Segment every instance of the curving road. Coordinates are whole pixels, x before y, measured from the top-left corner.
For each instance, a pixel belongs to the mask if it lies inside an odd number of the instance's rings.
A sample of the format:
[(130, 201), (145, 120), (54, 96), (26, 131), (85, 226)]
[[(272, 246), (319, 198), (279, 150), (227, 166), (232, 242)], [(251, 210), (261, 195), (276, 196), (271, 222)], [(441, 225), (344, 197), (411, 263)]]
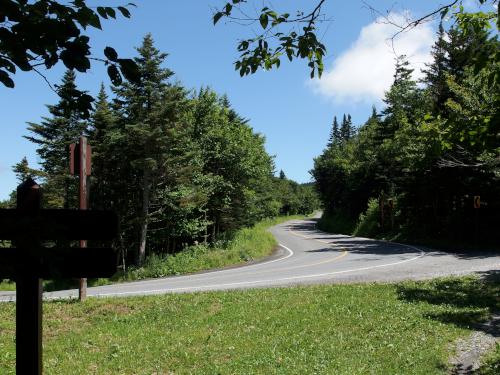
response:
[[(89, 296), (125, 296), (183, 292), (279, 286), (312, 283), (368, 282), (385, 282), (409, 279), (422, 279), (447, 275), (459, 275), (477, 272), (500, 272), (500, 254), (494, 253), (453, 254), (428, 250), (411, 246), (342, 235), (329, 234), (315, 229), (315, 218), (306, 220), (295, 220), (273, 227), (271, 231), (280, 243), (279, 249), (272, 257), (260, 262), (245, 266), (190, 275), (118, 284), (87, 289)], [(68, 298), (77, 297), (77, 290), (71, 290), (45, 293), (44, 298)], [(0, 301), (13, 300), (16, 294), (12, 292), (0, 292)]]

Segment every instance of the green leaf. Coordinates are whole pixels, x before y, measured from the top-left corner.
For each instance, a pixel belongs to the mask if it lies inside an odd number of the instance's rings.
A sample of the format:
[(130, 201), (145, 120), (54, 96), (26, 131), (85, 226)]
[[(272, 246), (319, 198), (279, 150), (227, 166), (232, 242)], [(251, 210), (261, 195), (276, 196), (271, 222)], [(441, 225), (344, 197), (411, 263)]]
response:
[(11, 73), (15, 74), (14, 73), (16, 72), (16, 68), (14, 64), (13, 64), (9, 61), (5, 59), (0, 57), (0, 67), (4, 68)]
[(224, 14), (221, 12), (217, 12), (213, 17), (213, 24), (215, 25), (220, 19)]
[(263, 29), (266, 29), (268, 24), (268, 15), (264, 13), (263, 12), (260, 16), (259, 20), (261, 25)]
[(108, 59), (114, 62), (116, 62), (118, 58), (118, 55), (116, 51), (111, 47), (107, 46), (104, 50), (104, 54), (106, 57)]
[(139, 69), (136, 63), (131, 59), (119, 59), (118, 61), (122, 75), (129, 81), (135, 83), (139, 83), (140, 81), (140, 74)]
[(106, 19), (108, 18), (107, 13), (104, 7), (100, 7), (99, 5), (96, 10), (99, 15), (103, 18)]
[(114, 19), (116, 18), (116, 13), (114, 9), (110, 7), (105, 7), (105, 10), (108, 15)]
[(94, 13), (93, 13), (89, 20), (88, 24), (91, 26), (100, 30), (102, 30), (102, 28), (99, 17)]
[(118, 86), (122, 83), (122, 78), (118, 69), (115, 65), (110, 65), (107, 70), (108, 74), (113, 84), (113, 85)]
[(6, 87), (10, 88), (14, 88), (14, 86), (15, 86), (13, 81), (5, 71), (0, 70), (0, 82), (3, 83)]
[(122, 6), (119, 6), (117, 9), (121, 12), (124, 17), (129, 18), (131, 17), (131, 15), (130, 11), (126, 8)]

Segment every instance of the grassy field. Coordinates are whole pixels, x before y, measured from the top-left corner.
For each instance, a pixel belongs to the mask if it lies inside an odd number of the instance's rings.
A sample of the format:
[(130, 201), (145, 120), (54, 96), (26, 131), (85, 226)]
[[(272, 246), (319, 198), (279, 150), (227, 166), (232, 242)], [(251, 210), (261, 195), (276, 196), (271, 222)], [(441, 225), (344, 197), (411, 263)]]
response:
[[(44, 307), (44, 365), (46, 374), (338, 374), (445, 374), (455, 339), (469, 333), (468, 325), (484, 318), (492, 311), (499, 308), (500, 284), (471, 278), (452, 278), (429, 281), (389, 284), (320, 286), (156, 296), (120, 299), (88, 299), (85, 303), (69, 302), (47, 302)], [(14, 374), (14, 304), (0, 304), (0, 374)]]
[[(89, 286), (106, 285), (112, 283), (185, 274), (216, 268), (240, 264), (270, 255), (277, 246), (277, 241), (267, 229), (272, 226), (294, 219), (304, 218), (304, 216), (283, 216), (275, 218), (266, 219), (249, 228), (239, 229), (230, 240), (220, 241), (213, 246), (206, 246), (202, 244), (190, 247), (183, 251), (176, 254), (164, 255), (154, 255), (147, 257), (144, 267), (132, 267), (125, 273), (118, 273), (110, 279), (89, 279)], [(73, 288), (77, 288), (77, 281), (63, 280), (45, 280), (44, 289), (48, 291)], [(15, 290), (15, 283), (0, 280), (0, 290)]]

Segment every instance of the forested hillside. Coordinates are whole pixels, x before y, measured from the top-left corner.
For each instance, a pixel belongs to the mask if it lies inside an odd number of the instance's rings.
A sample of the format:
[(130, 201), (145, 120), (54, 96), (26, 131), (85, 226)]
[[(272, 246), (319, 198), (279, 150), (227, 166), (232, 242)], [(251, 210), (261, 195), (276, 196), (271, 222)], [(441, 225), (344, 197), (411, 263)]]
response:
[(319, 204), (312, 186), (301, 185), (287, 179), (283, 172), (275, 178), (273, 158), (265, 150), (263, 136), (254, 132), (248, 122), (233, 109), (227, 97), (219, 95), (208, 88), (202, 88), (196, 92), (187, 89), (173, 79), (174, 72), (165, 67), (166, 54), (155, 48), (151, 35), (146, 35), (135, 60), (139, 68), (140, 80), (111, 87), (113, 96), (109, 98), (103, 85), (100, 91), (89, 119), (74, 104), (74, 94), (78, 94), (74, 71), (68, 70), (58, 88), (61, 100), (53, 105), (48, 105), (49, 115), (38, 123), (29, 123), (27, 139), (36, 144), (42, 170), (31, 169), (25, 158), (12, 168), (21, 182), (28, 176), (35, 176), (43, 183), (44, 207), (77, 208), (77, 178), (69, 174), (69, 145), (82, 134), (87, 136), (92, 147), (92, 175), (90, 181), (90, 209), (113, 209), (119, 216), (119, 239), (115, 245), (120, 250), (123, 263), (141, 265), (149, 254), (175, 253), (194, 243), (210, 243), (222, 237), (228, 237), (238, 228), (249, 226), (264, 218), (285, 214), (311, 213)]
[(322, 154), (316, 158), (312, 174), (326, 211), (320, 225), (329, 230), (368, 236), (383, 236), (392, 238), (427, 239), (445, 241), (449, 243), (500, 244), (500, 74), (498, 32), (490, 30), (492, 16), (480, 13), (468, 15), (467, 22), (460, 18), (448, 31), (440, 26), (437, 40), (432, 50), (433, 62), (425, 68), (425, 78), (420, 82), (415, 81), (405, 56), (399, 56), (392, 86), (385, 94), (383, 111), (379, 112), (374, 108), (370, 118), (354, 132), (345, 116), (341, 126), (334, 118), (329, 142)]

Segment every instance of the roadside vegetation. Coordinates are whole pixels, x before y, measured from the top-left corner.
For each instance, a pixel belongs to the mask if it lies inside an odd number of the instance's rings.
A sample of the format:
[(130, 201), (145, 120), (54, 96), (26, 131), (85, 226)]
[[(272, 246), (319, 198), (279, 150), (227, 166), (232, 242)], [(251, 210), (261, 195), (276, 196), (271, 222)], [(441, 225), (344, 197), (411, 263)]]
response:
[(147, 278), (154, 278), (191, 273), (211, 269), (242, 264), (251, 261), (257, 260), (271, 254), (278, 244), (275, 238), (268, 230), (271, 226), (290, 220), (303, 218), (303, 216), (283, 216), (272, 219), (266, 219), (249, 228), (244, 228), (237, 231), (231, 239), (220, 240), (212, 244), (199, 244), (191, 246), (179, 253), (170, 255), (156, 255), (150, 256), (142, 267), (133, 267), (125, 273), (118, 274), (110, 280), (137, 280)]
[[(112, 283), (187, 274), (202, 271), (230, 266), (236, 266), (268, 256), (276, 249), (278, 244), (275, 238), (268, 230), (271, 226), (279, 224), (289, 220), (305, 218), (304, 216), (292, 215), (265, 219), (250, 227), (237, 230), (230, 238), (221, 239), (213, 243), (190, 245), (182, 251), (172, 254), (153, 254), (148, 257), (142, 266), (132, 266), (124, 272), (120, 271), (110, 278), (88, 279), (88, 286), (108, 285)], [(77, 280), (68, 280), (44, 280), (44, 290), (49, 291), (76, 288), (78, 284)], [(15, 283), (4, 279), (0, 284), (0, 291), (15, 291)]]
[(486, 356), (482, 362), (479, 370), (474, 375), (496, 375), (500, 373), (500, 344), (497, 343), (494, 351)]
[[(43, 208), (78, 208), (77, 178), (69, 174), (69, 145), (84, 134), (92, 147), (92, 173), (90, 177), (90, 208), (112, 210), (118, 215), (119, 233), (114, 245), (119, 254), (120, 268), (131, 277), (148, 277), (152, 274), (169, 274), (202, 269), (212, 264), (216, 266), (239, 260), (238, 256), (223, 261), (214, 249), (229, 248), (228, 239), (241, 237), (239, 230), (250, 227), (263, 220), (281, 215), (309, 214), (320, 206), (312, 184), (300, 184), (287, 178), (283, 171), (276, 170), (273, 157), (266, 152), (264, 136), (255, 132), (247, 119), (233, 108), (227, 96), (218, 94), (206, 86), (194, 91), (174, 80), (174, 72), (166, 67), (167, 54), (156, 48), (152, 36), (147, 34), (138, 48), (135, 59), (140, 77), (138, 81), (125, 81), (108, 88), (101, 86), (90, 115), (75, 106), (75, 95), (82, 93), (77, 88), (77, 74), (69, 69), (58, 86), (59, 102), (47, 106), (49, 114), (38, 122), (29, 123), (25, 138), (34, 143), (40, 162), (40, 169), (33, 169), (25, 158), (12, 167), (20, 182), (31, 176), (36, 178), (43, 188)], [(10, 200), (0, 203), (0, 207), (15, 207), (14, 192)], [(244, 251), (240, 257), (254, 257)], [(195, 254), (203, 259), (194, 261)], [(185, 255), (173, 256), (185, 251)]]
[(444, 247), (448, 246), (498, 248), (500, 219), (500, 66), (498, 62), (500, 44), (496, 27), (490, 20), (495, 19), (495, 13), (476, 13), (456, 16), (452, 27), (446, 29), (441, 25), (432, 51), (433, 61), (425, 67), (423, 78), (417, 82), (405, 56), (398, 56), (392, 87), (385, 93), (384, 106), (380, 111), (375, 108), (365, 123), (359, 127), (354, 127), (349, 115), (344, 115), (341, 121), (334, 117), (327, 146), (316, 159), (312, 172), (325, 212), (318, 226), (326, 231), (369, 237), (405, 240)]
[[(499, 282), (468, 277), (440, 279), (426, 282), (408, 282), (397, 284), (371, 284), (297, 287), (107, 299), (90, 298), (81, 304), (70, 301), (48, 302), (44, 304), (44, 367), (48, 374), (130, 373), (139, 374), (163, 373), (190, 374), (232, 373), (245, 374), (304, 374), (308, 373), (349, 374), (446, 374), (454, 340), (469, 335), (471, 324), (486, 318), (493, 311), (500, 308), (498, 298)], [(14, 304), (0, 304), (0, 373), (14, 374)]]

